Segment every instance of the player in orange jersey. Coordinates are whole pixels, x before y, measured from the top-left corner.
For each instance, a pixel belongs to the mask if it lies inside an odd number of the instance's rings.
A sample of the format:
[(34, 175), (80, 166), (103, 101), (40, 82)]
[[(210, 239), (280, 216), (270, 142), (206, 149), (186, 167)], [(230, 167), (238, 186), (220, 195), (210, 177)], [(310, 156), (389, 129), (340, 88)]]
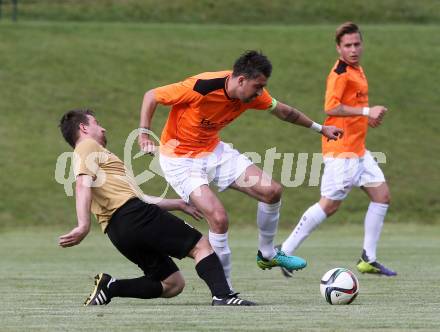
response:
[[(321, 199), (304, 213), (295, 229), (281, 247), (286, 253), (293, 253), (318, 225), (328, 217), (335, 213), (352, 188), (359, 187), (366, 193), (371, 201), (365, 218), (364, 228), (365, 232), (362, 255), (357, 265), (358, 270), (363, 273), (372, 273), (389, 276), (393, 276), (397, 274), (376, 261), (376, 250), (385, 217), (390, 201), (389, 189), (381, 170), (365, 146), (365, 142), (368, 126), (375, 128), (380, 125), (387, 110), (384, 106), (378, 106), (368, 107), (368, 84), (363, 70), (359, 63), (363, 49), (361, 32), (353, 22), (346, 22), (336, 29), (336, 48), (339, 54), (339, 58), (328, 76), (325, 99), (326, 125), (333, 125), (344, 129), (344, 137), (336, 141), (321, 140), (325, 167), (321, 185)], [(286, 277), (291, 276), (290, 272), (286, 269), (281, 269)]]
[(246, 157), (220, 140), (219, 131), (248, 109), (264, 110), (285, 121), (318, 131), (328, 139), (336, 140), (343, 131), (333, 126), (321, 126), (296, 109), (274, 99), (265, 88), (271, 74), (272, 66), (267, 57), (257, 51), (247, 51), (235, 62), (233, 70), (203, 73), (186, 79), (180, 82), (153, 89), (146, 93), (141, 107), (139, 145), (144, 152), (151, 153), (156, 148), (149, 136), (152, 117), (158, 103), (173, 106), (161, 136), (160, 163), (166, 179), (180, 196), (203, 213), (209, 225), (209, 241), (222, 262), (226, 277), (231, 286), (231, 255), (228, 243), (228, 217), (223, 205), (208, 185), (211, 181), (216, 184), (220, 191), (230, 188), (240, 191), (258, 200), (257, 222), (259, 230), (259, 248), (257, 256), (257, 265), (263, 269), (279, 266), (295, 270), (304, 268), (307, 264), (302, 258), (286, 255), (280, 251), (275, 250), (273, 242), (278, 223), (282, 188), (280, 184), (274, 181)]

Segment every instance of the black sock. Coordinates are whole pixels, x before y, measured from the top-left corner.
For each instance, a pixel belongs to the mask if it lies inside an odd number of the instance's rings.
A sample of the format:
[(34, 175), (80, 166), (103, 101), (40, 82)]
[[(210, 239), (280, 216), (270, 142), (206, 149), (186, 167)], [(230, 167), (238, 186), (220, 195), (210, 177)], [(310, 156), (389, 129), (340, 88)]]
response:
[(160, 281), (154, 281), (144, 276), (139, 278), (117, 280), (110, 284), (109, 289), (111, 297), (124, 297), (145, 299), (156, 298), (160, 297), (163, 291), (162, 285)]
[(200, 261), (195, 268), (200, 278), (203, 279), (208, 286), (212, 294), (212, 296), (223, 297), (231, 293), (231, 289), (230, 289), (225, 276), (223, 268), (220, 261), (218, 257), (215, 253), (213, 253)]

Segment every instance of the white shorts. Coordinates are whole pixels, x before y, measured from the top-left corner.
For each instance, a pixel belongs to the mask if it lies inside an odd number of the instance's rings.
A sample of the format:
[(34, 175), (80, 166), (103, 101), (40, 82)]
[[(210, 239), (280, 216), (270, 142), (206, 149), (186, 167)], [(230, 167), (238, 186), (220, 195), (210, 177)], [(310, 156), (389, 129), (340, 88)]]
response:
[(365, 156), (358, 158), (324, 158), (324, 163), (325, 167), (321, 182), (321, 195), (332, 200), (341, 200), (345, 199), (352, 188), (354, 186), (358, 187), (385, 182), (384, 174), (369, 151), (366, 151)]
[(253, 164), (251, 160), (224, 142), (220, 142), (216, 147), (213, 152), (205, 157), (199, 158), (188, 158), (170, 157), (160, 154), (160, 164), (166, 179), (176, 192), (185, 202), (189, 202), (189, 197), (192, 192), (203, 185), (207, 185), (212, 182), (217, 185), (219, 192), (226, 189), (243, 174), (247, 167)]

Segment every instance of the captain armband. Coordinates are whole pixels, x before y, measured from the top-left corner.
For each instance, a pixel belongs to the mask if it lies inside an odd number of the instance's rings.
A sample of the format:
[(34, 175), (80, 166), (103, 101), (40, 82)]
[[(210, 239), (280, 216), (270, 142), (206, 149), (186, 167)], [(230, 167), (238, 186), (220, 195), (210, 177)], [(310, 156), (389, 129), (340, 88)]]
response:
[(278, 101), (274, 98), (272, 98), (272, 102), (270, 108), (269, 106), (268, 111), (273, 111), (276, 107), (278, 103)]

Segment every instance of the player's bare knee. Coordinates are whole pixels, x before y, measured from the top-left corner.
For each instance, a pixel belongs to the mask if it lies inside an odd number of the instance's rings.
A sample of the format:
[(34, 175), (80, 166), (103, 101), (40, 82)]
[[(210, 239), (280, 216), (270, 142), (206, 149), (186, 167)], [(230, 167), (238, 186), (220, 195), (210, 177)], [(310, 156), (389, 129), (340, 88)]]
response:
[(272, 196), (271, 203), (276, 203), (280, 201), (282, 196), (282, 192), (283, 190), (282, 185), (277, 182), (273, 182), (272, 188), (273, 188), (272, 192)]
[(389, 189), (385, 191), (384, 195), (383, 199), (384, 197), (384, 200), (383, 204), (388, 204), (388, 206), (391, 202), (391, 195)]
[(323, 209), (324, 211), (327, 216), (328, 217), (336, 213), (339, 208), (339, 205), (337, 204), (327, 204)]
[(372, 202), (384, 204), (388, 204), (389, 205), (391, 201), (391, 197), (390, 192), (387, 185), (383, 185), (379, 188), (381, 188), (381, 190), (379, 190), (372, 195), (371, 194), (371, 198)]
[(279, 183), (275, 182), (272, 182), (271, 186), (268, 188), (264, 196), (263, 201), (265, 203), (269, 204), (273, 204), (278, 202), (281, 200), (282, 192), (282, 187)]
[(228, 217), (225, 211), (214, 211), (211, 215), (209, 219), (208, 219), (211, 230), (215, 233), (222, 234), (226, 233), (228, 229)]
[(325, 197), (321, 197), (320, 201), (319, 199), (319, 204), (326, 215), (328, 217), (336, 213), (340, 206), (342, 202), (343, 201), (340, 201), (329, 199)]
[(381, 203), (384, 204), (388, 204), (388, 206), (391, 202), (391, 196), (389, 192), (385, 192), (387, 193), (384, 193), (381, 199)]
[(184, 282), (173, 285), (168, 288), (167, 292), (164, 291), (162, 297), (167, 298), (175, 297), (176, 296), (180, 294), (183, 290), (185, 286), (185, 282), (183, 281)]
[(213, 250), (210, 244), (208, 237), (204, 236), (202, 236), (198, 242), (197, 241), (196, 248), (199, 250), (209, 251), (213, 252)]
[(390, 205), (391, 203), (391, 196), (388, 192), (388, 194), (385, 198), (385, 203), (383, 204), (387, 204)]
[(192, 257), (198, 260), (202, 259), (204, 257), (208, 256), (214, 252), (209, 242), (209, 240), (206, 236), (202, 236), (198, 242), (196, 244), (191, 252), (191, 257)]
[(161, 297), (165, 298), (169, 298), (174, 297), (180, 294), (183, 290), (185, 286), (185, 280), (180, 275), (179, 277), (175, 276), (176, 277), (171, 278), (171, 280), (167, 280), (162, 281), (163, 291)]
[(176, 296), (180, 294), (181, 292), (182, 294), (182, 292), (185, 287), (185, 281), (183, 278), (179, 283), (175, 285), (174, 290), (174, 296)]
[(377, 197), (376, 196), (374, 200), (371, 200), (376, 203), (387, 204), (388, 206), (391, 202), (391, 198), (389, 193), (385, 193), (381, 195)]

